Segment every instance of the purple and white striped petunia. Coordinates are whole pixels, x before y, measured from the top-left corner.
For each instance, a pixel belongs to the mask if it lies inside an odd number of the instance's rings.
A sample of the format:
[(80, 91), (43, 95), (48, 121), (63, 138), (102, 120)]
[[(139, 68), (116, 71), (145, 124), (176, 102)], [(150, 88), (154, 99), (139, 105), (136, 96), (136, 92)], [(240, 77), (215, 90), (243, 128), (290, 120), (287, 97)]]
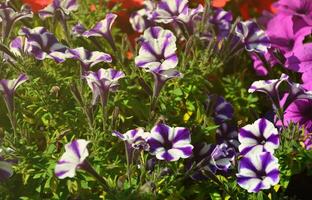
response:
[(144, 149), (143, 150), (147, 151), (149, 150), (149, 146), (147, 142), (146, 141), (149, 136), (149, 133), (144, 131), (144, 129), (142, 128), (137, 128), (127, 131), (126, 133), (122, 134), (120, 132), (116, 131), (113, 132), (112, 135), (115, 136), (124, 141), (130, 146), (135, 149), (140, 150)]
[(206, 105), (208, 110), (210, 111), (211, 108), (212, 117), (213, 117), (216, 124), (221, 124), (232, 119), (233, 117), (234, 110), (231, 104), (224, 99), (223, 97), (215, 95), (210, 95), (206, 101)]
[(83, 36), (83, 34), (86, 30), (87, 32), (87, 30), (83, 24), (79, 23), (77, 24), (72, 27), (72, 31), (71, 32), (74, 36), (78, 37)]
[(221, 39), (228, 36), (232, 25), (233, 17), (232, 13), (224, 10), (222, 9), (215, 9), (214, 12), (209, 21), (211, 24), (215, 25), (215, 27), (216, 33), (219, 39)]
[(160, 93), (161, 90), (167, 81), (176, 78), (180, 78), (184, 75), (178, 71), (174, 69), (167, 69), (169, 70), (156, 71), (150, 72), (153, 74), (154, 78), (154, 80), (153, 97), (158, 97)]
[(139, 51), (139, 55), (135, 58), (135, 62), (136, 66), (144, 69), (147, 71), (159, 71), (171, 69), (176, 67), (178, 63), (178, 58), (176, 54), (176, 38), (172, 32), (168, 30), (166, 30), (158, 26), (148, 28), (144, 32), (143, 39), (141, 47)]
[(150, 147), (150, 153), (157, 156), (155, 157), (160, 160), (172, 161), (176, 161), (182, 158), (187, 158), (191, 156), (193, 147), (190, 143), (191, 139), (190, 131), (186, 128), (182, 127), (170, 127), (165, 124), (158, 124), (153, 127), (151, 131), (150, 136), (147, 141)]
[(237, 176), (237, 182), (241, 187), (245, 189), (249, 192), (253, 192), (255, 193), (261, 190), (268, 189), (272, 186), (278, 184), (279, 180), (279, 168), (278, 159), (269, 152), (262, 152), (262, 153), (250, 155), (251, 156), (245, 156), (240, 160), (239, 165), (239, 170)]
[(232, 105), (228, 102), (222, 97), (219, 96), (216, 101), (214, 107), (214, 111), (213, 115), (215, 123), (217, 124), (221, 124), (233, 118), (234, 109), (233, 109)]
[(57, 163), (54, 170), (55, 174), (59, 179), (63, 179), (67, 177), (71, 178), (75, 176), (76, 172), (76, 170), (84, 164), (85, 160), (89, 155), (88, 148), (87, 150), (87, 146), (90, 142), (83, 139), (79, 139), (71, 142), (65, 145), (65, 151), (58, 162)]
[(269, 39), (264, 31), (260, 29), (256, 22), (249, 20), (250, 21), (240, 22), (236, 25), (235, 31), (236, 35), (240, 38), (241, 42), (244, 44), (247, 51), (253, 51), (261, 53), (266, 53), (271, 46), (270, 40)]
[(285, 81), (288, 81), (289, 77), (288, 75), (284, 74), (283, 73), (279, 79), (267, 80), (254, 81), (248, 90), (249, 93), (260, 92), (264, 93), (273, 99), (275, 99), (278, 94), (278, 89), (279, 85)]
[(233, 125), (225, 123), (224, 123), (219, 126), (219, 127), (216, 131), (216, 142), (219, 144), (225, 143), (226, 144), (230, 147), (232, 147), (236, 150), (238, 150), (239, 143), (238, 138), (238, 134), (237, 127)]
[(4, 79), (0, 80), (0, 92), (1, 92), (3, 96), (8, 109), (11, 114), (14, 110), (14, 94), (18, 86), (19, 86), (23, 83), (28, 80), (28, 78), (25, 74), (21, 74), (17, 79), (10, 80), (6, 80)]
[(131, 14), (130, 18), (129, 19), (130, 23), (132, 26), (133, 30), (134, 30), (141, 33), (146, 29), (153, 24), (152, 16), (154, 9), (155, 11), (156, 6), (155, 2), (154, 2), (150, 0), (146, 0), (145, 2), (144, 0), (144, 8), (141, 9)]
[(13, 174), (13, 169), (11, 163), (6, 161), (0, 156), (0, 183), (10, 178)]
[(92, 101), (93, 106), (97, 103), (99, 96), (101, 99), (102, 106), (106, 106), (108, 98), (108, 95), (110, 91), (112, 92), (116, 91), (118, 86), (119, 86), (118, 81), (120, 79), (125, 77), (125, 74), (122, 72), (114, 69), (108, 68), (110, 69), (102, 69), (102, 68), (95, 72), (89, 71), (84, 77), (92, 91), (93, 96)]
[(180, 28), (183, 26), (185, 27), (189, 34), (189, 35), (194, 34), (197, 30), (198, 26), (197, 26), (199, 22), (201, 22), (203, 18), (202, 15), (204, 11), (204, 8), (200, 3), (197, 8), (188, 8), (188, 10), (186, 14), (182, 15), (177, 23), (181, 23), (183, 24)]
[(10, 51), (14, 54), (18, 56), (23, 56), (21, 55), (26, 54), (30, 52), (30, 45), (28, 43), (27, 38), (22, 36), (19, 36), (15, 38), (10, 42), (9, 47), (10, 47)]
[(9, 35), (15, 23), (20, 20), (26, 18), (32, 18), (33, 16), (33, 14), (30, 9), (26, 6), (24, 6), (22, 7), (20, 12), (17, 12), (11, 7), (5, 3), (1, 3), (0, 6), (0, 22), (2, 25), (2, 39), (7, 38), (8, 38)]
[(273, 123), (264, 118), (260, 118), (253, 123), (245, 126), (240, 129), (239, 132), (238, 138), (240, 143), (239, 148), (240, 154), (245, 155), (251, 155), (255, 153), (260, 153), (264, 151), (273, 153), (275, 149), (277, 149), (279, 145), (280, 142), (278, 130), (275, 127)]
[[(4, 158), (5, 153), (4, 149), (0, 148), (0, 183), (5, 181), (10, 178), (13, 174), (13, 170), (12, 165), (13, 161), (12, 160), (8, 160)], [(6, 149), (10, 151), (12, 149)]]
[(235, 157), (236, 153), (234, 149), (229, 147), (225, 143), (217, 145), (213, 144), (207, 144), (205, 142), (194, 146), (193, 155), (190, 160), (186, 161), (186, 166), (189, 170), (193, 170), (193, 173), (191, 173), (191, 178), (195, 180), (204, 180), (208, 178), (210, 173), (216, 174), (217, 173), (226, 173), (230, 168)]
[(113, 49), (117, 49), (116, 48), (111, 32), (111, 30), (112, 26), (115, 21), (117, 17), (117, 15), (112, 13), (110, 13), (106, 15), (105, 19), (102, 20), (97, 23), (96, 24), (94, 27), (89, 30), (85, 31), (82, 35), (86, 37), (92, 37), (90, 36), (99, 37), (104, 37), (109, 43)]
[(185, 17), (188, 13), (188, 8), (189, 10), (188, 4), (188, 0), (161, 0), (158, 4), (156, 9), (153, 14), (153, 17), (157, 23), (163, 23), (167, 24), (172, 22), (176, 22), (179, 20), (180, 20)]
[(45, 19), (47, 18), (56, 16), (56, 12), (59, 11), (60, 11), (63, 19), (65, 19), (65, 15), (69, 15), (72, 12), (77, 10), (79, 5), (78, 4), (77, 0), (53, 0), (53, 2), (49, 5), (43, 9), (38, 12), (38, 14), (41, 19)]
[(68, 58), (68, 54), (66, 54), (67, 47), (63, 44), (59, 43), (55, 36), (46, 29), (47, 28), (41, 27), (37, 27), (33, 29), (28, 29), (30, 28), (23, 27), (20, 31), (20, 35), (25, 35), (26, 38), (30, 49), (30, 53), (37, 59), (39, 60), (43, 60), (47, 58), (55, 60), (57, 62), (63, 62)]
[(67, 57), (72, 58), (78, 60), (79, 60), (82, 66), (83, 71), (83, 75), (87, 70), (88, 72), (89, 68), (101, 62), (105, 62), (108, 63), (112, 62), (112, 58), (109, 54), (97, 51), (89, 51), (83, 48), (84, 47), (80, 47), (78, 48), (72, 49), (68, 49), (67, 52), (69, 56)]

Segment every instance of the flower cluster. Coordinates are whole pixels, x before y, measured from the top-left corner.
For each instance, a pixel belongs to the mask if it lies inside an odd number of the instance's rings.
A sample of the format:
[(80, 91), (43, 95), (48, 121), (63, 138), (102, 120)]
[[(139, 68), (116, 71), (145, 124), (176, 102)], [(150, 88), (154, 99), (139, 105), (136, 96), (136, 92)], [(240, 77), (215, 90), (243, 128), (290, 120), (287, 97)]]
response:
[(264, 189), (268, 189), (279, 182), (279, 172), (278, 167), (279, 167), (277, 158), (273, 154), (275, 149), (278, 148), (280, 142), (279, 135), (278, 131), (271, 122), (263, 118), (261, 118), (254, 122), (253, 124), (247, 125), (240, 129), (239, 134), (239, 143), (240, 141), (239, 150), (241, 155), (243, 155), (239, 163), (239, 171), (237, 175), (237, 181), (240, 186), (244, 188), (250, 192), (258, 192)]
[(138, 149), (143, 149), (149, 151), (153, 155), (155, 155), (157, 159), (161, 160), (172, 161), (176, 161), (182, 158), (187, 158), (191, 156), (193, 147), (190, 143), (191, 141), (191, 137), (190, 133), (188, 129), (183, 127), (171, 127), (165, 124), (160, 123), (154, 126), (149, 133), (140, 128), (128, 131), (124, 134), (122, 134), (115, 132), (112, 134), (118, 137), (129, 145), (133, 148)]

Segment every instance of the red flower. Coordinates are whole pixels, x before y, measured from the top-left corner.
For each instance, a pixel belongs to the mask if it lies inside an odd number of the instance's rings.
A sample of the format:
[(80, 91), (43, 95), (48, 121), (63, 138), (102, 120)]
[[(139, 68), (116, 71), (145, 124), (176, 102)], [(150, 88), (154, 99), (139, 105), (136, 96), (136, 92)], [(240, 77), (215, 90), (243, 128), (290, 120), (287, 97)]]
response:
[(229, 0), (212, 0), (211, 5), (214, 7), (218, 8), (222, 8), (226, 5), (228, 1), (231, 1)]
[(32, 8), (33, 12), (36, 12), (44, 8), (50, 4), (51, 4), (53, 0), (22, 0), (23, 3), (28, 5)]
[(139, 9), (143, 7), (144, 4), (144, 0), (110, 0), (108, 3), (108, 7), (111, 8), (116, 5), (120, 3), (121, 9), (122, 10), (115, 13), (119, 16), (118, 17), (116, 20), (117, 26), (124, 32), (128, 34), (128, 37), (133, 46), (134, 44), (135, 39), (139, 34), (134, 31), (129, 21), (130, 16), (132, 12)]
[[(216, 8), (221, 8), (225, 6), (230, 0), (212, 0), (211, 5)], [(203, 4), (205, 4), (205, 0), (190, 0), (190, 3), (191, 7), (195, 7), (199, 4), (205, 5)]]
[(242, 18), (246, 20), (247, 19), (252, 18), (250, 17), (254, 14), (263, 14), (261, 13), (265, 10), (272, 12), (273, 14), (275, 11), (274, 7), (271, 5), (276, 1), (274, 0), (244, 0), (239, 4), (239, 8)]

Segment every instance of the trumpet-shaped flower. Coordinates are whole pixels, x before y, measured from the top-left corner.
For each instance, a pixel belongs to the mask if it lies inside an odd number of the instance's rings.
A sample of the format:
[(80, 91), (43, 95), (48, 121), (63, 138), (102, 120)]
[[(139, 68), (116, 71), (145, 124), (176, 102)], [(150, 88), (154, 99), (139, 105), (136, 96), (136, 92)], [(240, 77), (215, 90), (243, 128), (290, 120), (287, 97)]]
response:
[(21, 74), (17, 79), (10, 80), (6, 80), (4, 79), (0, 80), (0, 91), (3, 95), (5, 102), (10, 113), (13, 113), (14, 109), (14, 94), (17, 88), (23, 83), (28, 80), (28, 78), (25, 74)]
[(209, 178), (209, 172), (214, 174), (219, 172), (224, 173), (228, 171), (231, 166), (236, 154), (234, 149), (229, 147), (226, 143), (217, 145), (213, 144), (202, 143), (195, 146), (191, 159), (186, 162), (186, 166), (190, 171), (192, 166), (194, 171), (191, 175), (191, 178), (195, 180), (203, 180)]
[(237, 181), (240, 186), (245, 189), (249, 192), (258, 192), (264, 189), (268, 189), (272, 186), (276, 185), (279, 181), (279, 168), (278, 159), (269, 152), (261, 152), (263, 153), (253, 154), (249, 156), (245, 156), (240, 160), (239, 165), (239, 171), (237, 175)]
[(270, 40), (269, 39), (264, 31), (260, 29), (258, 25), (253, 21), (248, 20), (250, 21), (240, 22), (238, 23), (235, 29), (236, 34), (240, 39), (243, 44), (244, 44), (247, 51), (253, 51), (261, 53), (266, 53), (271, 46)]
[(112, 58), (109, 54), (97, 51), (89, 51), (83, 48), (84, 47), (81, 47), (73, 49), (68, 49), (67, 52), (70, 55), (67, 57), (75, 59), (80, 61), (83, 68), (83, 75), (87, 70), (88, 72), (89, 68), (101, 62), (105, 62), (108, 63), (112, 62)]
[(282, 74), (280, 78), (278, 79), (269, 80), (265, 80), (255, 81), (251, 86), (248, 91), (249, 93), (260, 92), (264, 93), (270, 96), (271, 96), (275, 95), (278, 90), (279, 85), (284, 81), (287, 81), (289, 78), (289, 76), (285, 74)]
[(232, 25), (233, 17), (232, 13), (224, 10), (222, 9), (215, 9), (214, 13), (211, 17), (209, 21), (211, 24), (215, 25), (215, 28), (218, 38), (221, 39), (228, 36), (229, 33)]
[(210, 95), (206, 101), (206, 105), (208, 109), (211, 109), (212, 115), (216, 124), (221, 124), (227, 121), (232, 119), (233, 117), (234, 110), (231, 104), (224, 99), (223, 97), (214, 95)]
[(150, 153), (157, 156), (155, 157), (160, 160), (172, 161), (176, 161), (181, 158), (187, 158), (191, 156), (193, 147), (190, 143), (191, 139), (190, 133), (188, 129), (183, 127), (170, 127), (165, 124), (158, 124), (152, 128), (150, 136), (147, 141), (150, 147)]
[(279, 0), (275, 5), (275, 6), (279, 12), (288, 15), (292, 15), (302, 17), (305, 21), (311, 25), (312, 25), (312, 2), (309, 0)]
[(154, 13), (153, 14), (153, 18), (154, 18), (156, 22), (168, 24), (168, 23), (175, 22), (184, 18), (186, 14), (187, 16), (188, 10), (188, 0), (161, 0), (158, 4), (156, 9)]
[(240, 153), (243, 155), (247, 155), (247, 154), (251, 155), (254, 153), (260, 153), (264, 151), (273, 153), (275, 149), (277, 149), (279, 145), (280, 142), (278, 130), (274, 127), (273, 123), (272, 123), (264, 118), (262, 118), (257, 120), (252, 124), (247, 125), (240, 129), (239, 132), (238, 138), (240, 143), (239, 148)]
[(312, 108), (312, 100), (310, 99), (297, 99), (290, 104), (285, 111), (284, 115), (284, 119), (285, 125), (289, 125), (291, 123), (295, 123), (309, 132), (309, 133), (312, 132), (312, 116), (311, 112)]
[(85, 31), (87, 31), (87, 30), (83, 24), (79, 23), (75, 25), (72, 27), (71, 33), (75, 36), (77, 37), (82, 36)]
[(125, 74), (122, 72), (114, 69), (108, 68), (110, 69), (104, 69), (100, 68), (97, 72), (89, 72), (85, 75), (85, 79), (87, 80), (88, 85), (91, 89), (93, 94), (92, 103), (94, 106), (100, 96), (101, 100), (102, 106), (106, 106), (108, 98), (108, 95), (110, 91), (112, 92), (116, 91), (118, 86), (119, 86), (118, 81), (120, 79), (125, 77)]
[(27, 40), (28, 39), (22, 36), (19, 36), (15, 38), (10, 42), (9, 48), (10, 46), (10, 51), (16, 55), (19, 56), (21, 56), (26, 53), (29, 53), (31, 49), (30, 50), (30, 46)]
[(37, 27), (33, 29), (28, 29), (30, 28), (23, 27), (20, 32), (21, 35), (25, 35), (26, 38), (30, 49), (30, 53), (37, 59), (39, 60), (43, 60), (47, 58), (55, 60), (57, 62), (63, 62), (68, 58), (68, 54), (66, 54), (67, 47), (63, 44), (59, 43), (55, 36), (46, 29), (47, 28), (41, 27)]
[(4, 160), (0, 157), (0, 182), (2, 182), (6, 180), (12, 176), (13, 174), (13, 170), (12, 165), (8, 162)]
[(23, 6), (20, 12), (16, 12), (13, 8), (7, 5), (7, 3), (1, 3), (0, 6), (0, 23), (2, 23), (2, 39), (7, 38), (9, 35), (15, 23), (20, 20), (26, 18), (32, 18), (33, 16), (33, 14), (29, 8), (25, 6)]
[(225, 123), (224, 123), (219, 126), (219, 127), (216, 131), (216, 140), (218, 144), (226, 143), (229, 147), (233, 147), (236, 151), (237, 150), (240, 143), (239, 144), (238, 137), (238, 133), (237, 128), (236, 126)]
[(169, 70), (156, 71), (150, 72), (153, 74), (155, 82), (154, 83), (153, 93), (153, 97), (158, 97), (160, 93), (161, 90), (167, 81), (176, 78), (180, 78), (183, 76), (179, 71), (172, 69), (167, 69)]
[(65, 151), (58, 162), (57, 163), (54, 170), (55, 174), (59, 179), (63, 179), (67, 177), (71, 177), (70, 178), (74, 177), (78, 168), (84, 165), (85, 159), (89, 156), (89, 152), (88, 151), (87, 146), (90, 142), (83, 139), (73, 140), (72, 142), (65, 145)]
[(39, 16), (41, 19), (45, 19), (50, 17), (54, 17), (55, 16), (57, 11), (60, 11), (63, 19), (65, 18), (65, 15), (69, 15), (71, 11), (72, 12), (77, 10), (79, 5), (78, 4), (77, 0), (53, 0), (53, 2), (49, 5), (43, 9), (38, 12)]
[(123, 134), (117, 131), (114, 131), (112, 135), (115, 136), (124, 141), (130, 146), (135, 149), (140, 150), (142, 149), (147, 151), (149, 150), (149, 146), (146, 141), (149, 136), (149, 133), (144, 131), (144, 129), (142, 128), (138, 128), (130, 130)]
[(129, 19), (130, 23), (132, 26), (133, 30), (137, 31), (138, 32), (144, 32), (144, 30), (148, 28), (153, 22), (152, 21), (152, 14), (156, 7), (155, 2), (154, 2), (150, 0), (146, 0), (148, 1), (144, 1), (144, 8), (141, 9), (131, 14), (130, 18)]
[(176, 38), (172, 32), (168, 30), (165, 30), (158, 26), (148, 28), (144, 32), (143, 39), (141, 47), (139, 51), (139, 55), (135, 59), (135, 64), (139, 67), (151, 72), (156, 71), (161, 71), (171, 69), (176, 67), (178, 63), (178, 58), (175, 52), (177, 48), (175, 42), (176, 42)]
[(106, 15), (105, 19), (104, 19), (97, 23), (94, 27), (89, 30), (85, 31), (82, 35), (82, 36), (89, 37), (93, 36), (96, 37), (104, 37), (109, 43), (113, 49), (116, 49), (111, 32), (111, 28), (117, 17), (117, 15), (115, 14), (110, 13)]

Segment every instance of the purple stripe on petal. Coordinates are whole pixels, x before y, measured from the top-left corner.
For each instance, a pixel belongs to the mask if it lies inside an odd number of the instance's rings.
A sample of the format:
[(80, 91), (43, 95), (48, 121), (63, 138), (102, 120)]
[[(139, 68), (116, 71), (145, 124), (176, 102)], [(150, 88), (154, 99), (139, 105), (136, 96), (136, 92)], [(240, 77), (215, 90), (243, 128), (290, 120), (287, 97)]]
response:
[(261, 135), (263, 135), (265, 130), (267, 126), (266, 119), (264, 118), (262, 118), (259, 123), (259, 131)]

